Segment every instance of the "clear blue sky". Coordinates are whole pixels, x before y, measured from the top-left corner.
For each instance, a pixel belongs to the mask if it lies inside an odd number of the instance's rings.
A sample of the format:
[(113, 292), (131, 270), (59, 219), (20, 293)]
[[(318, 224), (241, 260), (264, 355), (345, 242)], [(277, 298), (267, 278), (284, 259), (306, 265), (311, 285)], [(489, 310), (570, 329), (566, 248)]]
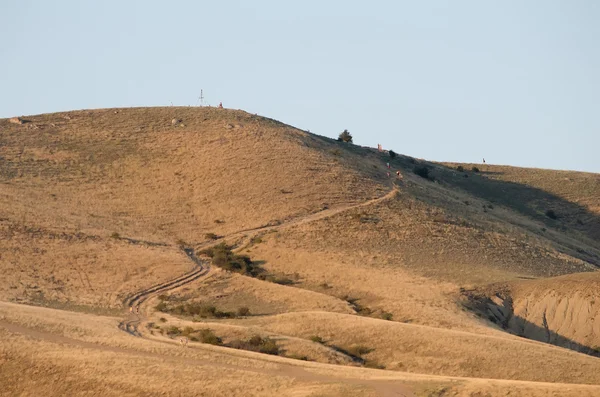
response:
[(229, 1), (160, 1), (0, 0), (0, 117), (87, 108), (178, 105), (195, 105), (202, 88), (208, 104), (248, 110), (331, 138), (348, 128), (358, 144), (376, 146), (378, 142), (401, 153), (438, 161), (480, 162), (484, 156), (488, 163), (600, 172), (600, 0), (467, 1), (287, 1), (277, 0)]

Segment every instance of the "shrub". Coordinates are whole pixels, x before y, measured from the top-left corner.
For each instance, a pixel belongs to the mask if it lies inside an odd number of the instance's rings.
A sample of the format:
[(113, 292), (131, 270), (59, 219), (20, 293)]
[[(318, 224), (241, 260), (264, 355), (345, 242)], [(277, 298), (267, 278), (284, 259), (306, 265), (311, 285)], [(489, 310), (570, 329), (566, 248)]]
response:
[(397, 157), (397, 155), (393, 150), (389, 150), (389, 155), (391, 159), (393, 159)]
[(167, 335), (171, 336), (175, 336), (181, 334), (182, 331), (176, 326), (170, 326), (167, 330)]
[(456, 170), (459, 172), (464, 172), (464, 167), (462, 165), (458, 165), (460, 166), (457, 166)]
[(275, 341), (267, 337), (254, 336), (249, 339), (245, 341), (243, 340), (234, 340), (228, 345), (233, 348), (258, 352), (267, 354), (278, 355), (279, 353), (279, 349)]
[(166, 294), (162, 294), (158, 296), (158, 299), (161, 301), (165, 301), (169, 300), (169, 298)]
[(392, 321), (393, 317), (393, 314), (388, 312), (384, 312), (381, 314), (381, 318), (388, 321)]
[(162, 317), (158, 320), (164, 323), (167, 322), (167, 319), (163, 317)]
[(551, 210), (547, 210), (545, 213), (546, 216), (551, 219), (556, 220), (558, 217), (554, 211), (550, 209)]
[(120, 234), (116, 232), (113, 232), (110, 237), (114, 239), (118, 239), (120, 238)]
[(305, 361), (310, 361), (309, 357), (305, 355), (289, 354), (291, 355), (287, 355), (288, 358)]
[(228, 318), (235, 317), (234, 313), (221, 311), (212, 305), (208, 305), (197, 303), (190, 303), (192, 304), (180, 305), (173, 309), (180, 314), (183, 314), (193, 316), (198, 316), (202, 318)]
[(269, 338), (262, 338), (258, 337), (260, 338), (259, 347), (259, 352), (267, 354), (275, 355), (279, 354), (279, 349), (275, 341)]
[(347, 348), (348, 353), (356, 357), (360, 357), (373, 351), (374, 349), (361, 345), (355, 345), (348, 349)]
[(200, 251), (200, 254), (211, 257), (214, 265), (229, 271), (237, 272), (238, 273), (255, 277), (260, 273), (261, 269), (256, 264), (252, 262), (248, 256), (235, 254), (231, 251), (231, 247), (224, 243), (221, 243), (213, 247)]
[(164, 312), (167, 310), (167, 304), (164, 302), (162, 301), (156, 305), (155, 308), (157, 311)]
[(479, 172), (480, 172), (479, 168), (475, 166), (472, 167), (472, 172), (478, 173)]
[(340, 133), (338, 137), (338, 141), (349, 143), (351, 143), (353, 142), (353, 138), (352, 136), (346, 128), (342, 133)]
[(239, 309), (238, 307), (237, 314), (239, 316), (248, 316), (250, 313), (250, 309), (247, 307), (240, 307)]
[(205, 239), (210, 240), (215, 240), (219, 239), (219, 236), (214, 233), (206, 233), (205, 235)]
[(199, 335), (198, 338), (201, 343), (209, 344), (214, 345), (221, 345), (222, 343), (222, 339), (215, 335), (213, 331), (212, 330), (207, 328), (208, 329), (202, 329), (198, 331)]
[(413, 170), (414, 173), (419, 176), (426, 179), (431, 179), (430, 175), (430, 171), (428, 167), (424, 166), (415, 166)]
[(314, 335), (310, 337), (310, 340), (313, 342), (321, 344), (325, 344), (325, 340), (321, 337), (316, 335)]

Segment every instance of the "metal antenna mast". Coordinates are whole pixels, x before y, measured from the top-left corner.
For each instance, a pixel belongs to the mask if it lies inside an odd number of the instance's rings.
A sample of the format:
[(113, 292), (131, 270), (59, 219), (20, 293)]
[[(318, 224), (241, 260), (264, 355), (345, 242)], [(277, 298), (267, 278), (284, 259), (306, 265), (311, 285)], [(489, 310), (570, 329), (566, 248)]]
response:
[(199, 103), (201, 107), (204, 106), (204, 100), (203, 91), (201, 88), (201, 94), (199, 98), (198, 99)]

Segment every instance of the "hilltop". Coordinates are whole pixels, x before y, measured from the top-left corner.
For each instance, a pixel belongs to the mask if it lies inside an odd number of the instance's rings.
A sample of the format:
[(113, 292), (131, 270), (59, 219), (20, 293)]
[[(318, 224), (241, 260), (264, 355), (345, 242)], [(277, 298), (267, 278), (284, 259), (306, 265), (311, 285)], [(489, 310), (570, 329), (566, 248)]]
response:
[[(595, 174), (486, 165), (437, 163), (362, 147), (322, 137), (261, 116), (230, 109), (173, 107), (87, 110), (23, 117), (23, 125), (0, 119), (0, 296), (5, 338), (16, 341), (1, 348), (15, 360), (10, 371), (21, 371), (30, 351), (16, 342), (28, 332), (40, 351), (51, 351), (56, 341), (67, 338), (59, 356), (71, 357), (75, 348), (97, 349), (96, 344), (115, 347), (110, 353), (115, 361), (159, 346), (175, 367), (186, 362), (170, 344), (185, 334), (191, 341), (187, 361), (202, 354), (221, 365), (234, 365), (228, 386), (218, 382), (224, 395), (238, 394), (250, 386), (254, 395), (282, 394), (284, 388), (272, 385), (272, 375), (293, 383), (289, 395), (392, 395), (394, 387), (424, 395), (502, 395), (503, 390), (523, 395), (593, 395), (599, 390), (574, 384), (598, 385), (600, 333), (592, 326), (600, 301), (596, 287), (600, 260), (600, 176)], [(122, 377), (112, 372), (116, 393), (187, 393), (184, 385), (173, 391), (153, 375), (122, 390)], [(111, 372), (93, 358), (75, 365), (94, 390), (102, 390), (99, 381), (81, 369), (89, 365)], [(266, 369), (253, 380), (243, 373), (260, 362), (260, 367), (279, 366), (276, 372)], [(280, 356), (242, 352), (232, 347), (274, 352)], [(203, 368), (203, 379), (217, 381), (220, 376)], [(81, 382), (65, 383), (65, 394), (82, 386)], [(209, 328), (216, 346), (201, 343)], [(146, 365), (164, 365), (145, 353)], [(307, 364), (314, 376), (302, 375), (298, 368)], [(36, 392), (12, 383), (13, 392)], [(175, 379), (184, 381), (193, 375), (180, 373)], [(377, 377), (393, 378), (393, 388)], [(259, 335), (258, 346), (248, 342)], [(127, 315), (125, 305), (136, 309)]]

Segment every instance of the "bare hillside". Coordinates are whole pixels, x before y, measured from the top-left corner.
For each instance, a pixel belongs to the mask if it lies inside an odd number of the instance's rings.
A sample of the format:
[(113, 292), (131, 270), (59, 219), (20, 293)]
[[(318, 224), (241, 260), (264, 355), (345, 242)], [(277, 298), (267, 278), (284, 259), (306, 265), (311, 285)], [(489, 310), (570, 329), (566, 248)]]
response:
[[(297, 395), (450, 396), (473, 395), (594, 395), (598, 383), (600, 333), (595, 325), (600, 248), (600, 178), (595, 174), (464, 164), (441, 164), (376, 150), (317, 136), (268, 118), (228, 109), (171, 107), (87, 110), (23, 117), (21, 124), (0, 119), (0, 301), (0, 353), (11, 357), (10, 374), (34, 367), (41, 381), (26, 387), (2, 378), (12, 394), (76, 393), (88, 387), (100, 391), (103, 377), (110, 377), (108, 395), (178, 395), (202, 386), (211, 395)], [(67, 358), (82, 381), (71, 380), (61, 360)], [(62, 387), (51, 386), (53, 364)], [(168, 370), (170, 379), (149, 381)], [(77, 358), (77, 350), (90, 354)]]

